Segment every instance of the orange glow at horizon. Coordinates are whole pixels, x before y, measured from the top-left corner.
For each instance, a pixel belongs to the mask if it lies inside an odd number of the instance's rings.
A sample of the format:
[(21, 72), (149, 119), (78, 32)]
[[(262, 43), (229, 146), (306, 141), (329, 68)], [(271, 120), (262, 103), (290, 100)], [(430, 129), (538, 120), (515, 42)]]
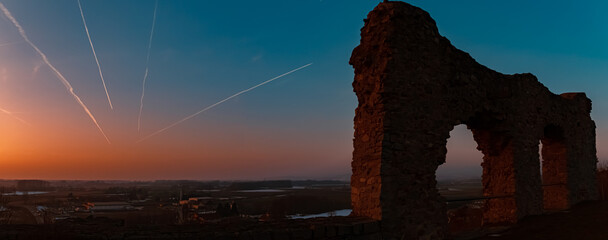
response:
[[(38, 119), (32, 126), (28, 126), (8, 117), (0, 118), (2, 136), (0, 140), (0, 179), (89, 179), (145, 180), (168, 179), (197, 179), (204, 180), (225, 179), (256, 179), (260, 178), (303, 177), (302, 170), (315, 171), (322, 175), (341, 170), (350, 160), (350, 155), (339, 156), (341, 152), (350, 153), (350, 140), (329, 139), (330, 142), (310, 144), (316, 138), (315, 133), (295, 138), (280, 134), (269, 135), (264, 132), (277, 132), (277, 129), (255, 129), (250, 126), (229, 125), (219, 129), (216, 122), (199, 130), (181, 128), (162, 137), (138, 144), (134, 143), (135, 137), (130, 134), (118, 135), (121, 131), (115, 128), (122, 128), (122, 132), (132, 131), (131, 127), (112, 126), (114, 136), (117, 140), (114, 144), (108, 145), (96, 135), (95, 129), (85, 119), (65, 120), (48, 117), (42, 121)], [(331, 164), (332, 169), (315, 169), (311, 162), (325, 162), (327, 157), (343, 160)], [(334, 149), (335, 144), (330, 141), (343, 142), (344, 149)], [(299, 148), (304, 144), (308, 144), (308, 148)]]

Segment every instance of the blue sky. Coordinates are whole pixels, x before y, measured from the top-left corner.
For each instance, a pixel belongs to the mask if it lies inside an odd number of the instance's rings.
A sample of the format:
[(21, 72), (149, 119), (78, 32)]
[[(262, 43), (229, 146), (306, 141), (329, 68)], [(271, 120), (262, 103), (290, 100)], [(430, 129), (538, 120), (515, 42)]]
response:
[[(157, 17), (150, 58), (141, 132), (137, 132), (137, 117), (149, 37), (155, 1), (81, 0), (82, 6), (115, 110), (109, 109), (83, 25), (76, 0), (2, 0), (33, 41), (72, 84), (104, 128), (113, 144), (109, 147), (77, 104), (5, 17), (0, 16), (0, 71), (7, 80), (0, 79), (0, 108), (9, 109), (31, 124), (23, 127), (9, 116), (0, 114), (0, 122), (18, 138), (17, 144), (37, 141), (37, 131), (51, 136), (28, 150), (32, 156), (47, 156), (50, 148), (57, 152), (47, 161), (57, 164), (65, 159), (86, 159), (94, 166), (112, 165), (127, 168), (142, 164), (151, 165), (134, 176), (126, 171), (113, 173), (81, 171), (77, 174), (65, 173), (72, 178), (181, 178), (204, 179), (231, 178), (331, 178), (348, 176), (350, 169), (354, 112), (357, 102), (352, 90), (353, 70), (348, 63), (352, 49), (359, 44), (359, 31), (367, 14), (380, 1), (238, 1), (158, 1)], [(602, 149), (608, 142), (606, 101), (608, 54), (607, 3), (600, 1), (575, 2), (533, 1), (410, 1), (431, 14), (438, 24), (440, 33), (450, 39), (455, 46), (471, 54), (478, 62), (503, 73), (531, 72), (554, 93), (585, 91), (593, 101), (593, 116), (598, 126), (598, 154), (601, 159), (608, 156)], [(439, 173), (443, 176), (480, 175), (480, 157), (467, 130), (456, 130), (449, 144), (461, 144), (472, 151), (448, 155), (448, 162)], [(311, 62), (311, 66), (240, 96), (140, 144), (133, 144), (138, 139), (239, 91)], [(61, 172), (45, 175), (36, 170), (18, 170), (19, 176), (0, 172), (5, 178), (22, 176), (56, 178)], [(84, 149), (103, 157), (71, 156), (66, 153), (82, 142), (86, 142)], [(7, 158), (17, 156), (7, 147), (0, 154)], [(166, 168), (166, 157), (179, 164)]]
[[(519, 73), (532, 73), (554, 93), (573, 92), (585, 92), (593, 102), (592, 118), (596, 121), (598, 157), (601, 161), (607, 158), (608, 130), (605, 126), (608, 119), (608, 97), (605, 93), (608, 88), (608, 18), (604, 13), (608, 8), (608, 3), (603, 1), (546, 1), (541, 1), (412, 1), (411, 3), (428, 11), (437, 23), (440, 33), (448, 38), (454, 46), (467, 52), (480, 63), (500, 72), (508, 74)], [(465, 148), (475, 146), (469, 131), (459, 126), (453, 133), (448, 145), (453, 145), (452, 154), (448, 153), (448, 163), (441, 167), (439, 175), (446, 177), (459, 176), (480, 176), (481, 169), (478, 165), (481, 161), (481, 154), (472, 150), (467, 153), (460, 153), (456, 146)], [(473, 156), (477, 161), (468, 161), (465, 156)], [(450, 156), (454, 156), (454, 161), (450, 162)]]

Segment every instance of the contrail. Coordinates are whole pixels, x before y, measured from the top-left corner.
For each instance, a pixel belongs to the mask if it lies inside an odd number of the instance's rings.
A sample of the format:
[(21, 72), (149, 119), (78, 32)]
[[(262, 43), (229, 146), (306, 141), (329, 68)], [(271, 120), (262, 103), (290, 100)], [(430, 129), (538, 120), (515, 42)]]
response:
[(28, 123), (24, 120), (14, 115), (13, 112), (11, 112), (7, 110), (0, 108), (0, 112), (2, 112), (10, 116), (27, 125), (31, 125)]
[(102, 81), (107, 98), (110, 106), (113, 111), (113, 106), (108, 92), (104, 78), (102, 72), (98, 58), (91, 39), (86, 21), (82, 9), (80, 0), (77, 0), (80, 12), (83, 22), (88, 39), (98, 68), (100, 77)]
[(69, 92), (74, 98), (81, 106), (91, 119), (108, 143), (110, 143), (110, 141), (103, 130), (100, 126), (95, 118), (86, 105), (82, 101), (79, 96), (75, 93), (73, 88), (67, 80), (50, 62), (47, 57), (35, 44), (31, 42), (25, 31), (15, 18), (12, 15), (8, 9), (0, 2), (0, 8), (4, 14), (14, 25), (18, 30), (23, 39), (38, 53), (47, 66), (51, 69), (64, 85)]
[(146, 63), (146, 67), (142, 85), (142, 92), (140, 100), (140, 106), (138, 118), (138, 132), (140, 131), (141, 127), (141, 117), (143, 109), (144, 102), (145, 90), (146, 80), (148, 76), (149, 65), (150, 53), (152, 42), (154, 32), (156, 17), (157, 10), (158, 4), (158, 0), (155, 3), (155, 5), (152, 24), (151, 30), (148, 47), (147, 54)]
[(16, 44), (20, 42), (21, 41), (16, 41), (12, 42), (0, 43), (0, 47), (2, 47)]
[(136, 142), (138, 143), (146, 140), (149, 138), (167, 130), (185, 121), (194, 117), (227, 101), (233, 98), (250, 91), (261, 86), (271, 82), (275, 80), (290, 74), (313, 64), (314, 63), (310, 63), (305, 65), (285, 73), (263, 82), (247, 89), (241, 91), (224, 99), (205, 108), (176, 122), (147, 136)]

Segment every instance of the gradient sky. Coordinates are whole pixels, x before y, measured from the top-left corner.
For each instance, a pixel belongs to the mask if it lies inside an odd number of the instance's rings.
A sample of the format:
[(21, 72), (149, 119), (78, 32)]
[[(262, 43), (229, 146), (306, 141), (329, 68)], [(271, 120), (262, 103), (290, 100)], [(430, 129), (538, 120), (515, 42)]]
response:
[[(154, 36), (151, 50), (141, 133), (137, 131), (139, 102), (155, 1), (81, 0), (83, 10), (114, 108), (110, 110), (83, 24), (76, 0), (1, 0), (23, 27), (31, 39), (66, 78), (97, 119), (113, 144), (108, 144), (89, 118), (35, 51), (23, 40), (14, 26), (4, 15), (0, 15), (0, 108), (11, 113), (0, 111), (0, 178), (91, 179), (206, 179), (348, 178), (352, 151), (353, 119), (357, 101), (352, 89), (353, 70), (348, 61), (352, 50), (358, 43), (363, 20), (379, 1), (337, 1), (331, 0), (289, 1), (159, 1)], [(470, 53), (478, 62), (503, 73), (531, 72), (554, 93), (585, 91), (594, 102), (592, 115), (597, 125), (598, 158), (605, 159), (608, 155), (603, 149), (608, 143), (608, 104), (608, 45), (608, 4), (603, 1), (587, 1), (583, 4), (543, 1), (425, 1), (409, 2), (428, 11), (438, 24), (440, 33), (450, 39), (455, 46)], [(438, 178), (480, 176), (481, 156), (467, 128), (457, 127), (448, 143), (448, 162), (438, 172)], [(141, 143), (135, 141), (233, 94), (311, 62), (311, 66), (237, 97)]]

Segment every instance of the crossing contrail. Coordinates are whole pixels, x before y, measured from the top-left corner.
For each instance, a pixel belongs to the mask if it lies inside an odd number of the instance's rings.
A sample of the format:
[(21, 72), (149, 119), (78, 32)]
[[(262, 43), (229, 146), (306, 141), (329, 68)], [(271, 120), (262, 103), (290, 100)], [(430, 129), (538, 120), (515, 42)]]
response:
[(29, 125), (29, 123), (28, 123), (24, 120), (14, 115), (13, 112), (11, 112), (7, 110), (0, 108), (0, 112), (2, 112), (10, 116), (23, 123), (27, 125)]
[(145, 90), (146, 80), (148, 76), (149, 65), (150, 53), (152, 42), (154, 32), (156, 17), (157, 10), (158, 4), (158, 0), (155, 3), (155, 5), (152, 24), (150, 36), (148, 46), (146, 62), (146, 67), (142, 85), (142, 92), (140, 100), (140, 105), (138, 117), (138, 132), (140, 131), (141, 127), (141, 117), (143, 109), (144, 102)]
[(247, 89), (241, 91), (224, 99), (205, 108), (176, 122), (172, 123), (172, 124), (153, 133), (137, 141), (137, 143), (144, 141), (179, 124), (196, 116), (223, 103), (229, 100), (254, 89), (280, 78), (302, 69), (309, 66), (314, 63), (310, 63), (305, 65), (285, 73), (263, 82)]
[(0, 9), (3, 13), (14, 25), (18, 30), (23, 39), (38, 53), (46, 65), (50, 68), (63, 84), (69, 92), (80, 105), (88, 115), (93, 122), (101, 133), (107, 142), (110, 143), (110, 141), (103, 130), (100, 126), (95, 118), (86, 105), (82, 101), (79, 96), (75, 93), (73, 88), (67, 80), (50, 62), (45, 54), (30, 40), (25, 31), (16, 19), (12, 15), (8, 9), (0, 2)]
[(89, 42), (98, 68), (100, 77), (102, 81), (103, 86), (111, 109), (113, 109), (113, 106), (108, 92), (104, 78), (102, 72), (98, 58), (91, 39), (86, 21), (82, 9), (80, 0), (77, 0), (78, 4), (83, 23)]
[(19, 41), (14, 41), (16, 42), (12, 42), (0, 43), (0, 47), (2, 47), (12, 45), (19, 43)]

